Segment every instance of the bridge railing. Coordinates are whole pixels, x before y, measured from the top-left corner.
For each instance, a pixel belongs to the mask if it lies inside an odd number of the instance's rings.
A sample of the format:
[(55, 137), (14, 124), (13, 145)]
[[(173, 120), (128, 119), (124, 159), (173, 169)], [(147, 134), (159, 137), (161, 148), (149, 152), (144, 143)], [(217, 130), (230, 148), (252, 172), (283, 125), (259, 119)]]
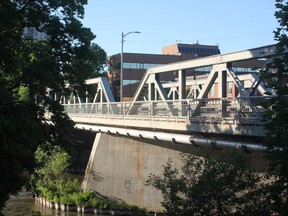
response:
[(188, 107), (190, 101), (184, 100), (182, 101), (159, 101), (145, 102), (147, 101), (141, 102), (126, 102), (98, 103), (92, 104), (94, 103), (84, 103), (78, 104), (80, 103), (70, 104), (63, 104), (66, 112), (69, 114), (90, 115), (94, 115), (100, 117), (105, 117), (132, 118), (130, 117), (137, 118), (168, 118), (166, 119), (173, 118), (184, 118), (189, 117), (189, 111)]
[[(190, 113), (192, 113), (193, 118), (200, 118), (221, 119), (219, 120), (226, 119), (233, 119), (241, 122), (242, 123), (246, 123), (261, 124), (261, 117), (264, 110), (263, 105), (262, 107), (263, 102), (268, 98), (261, 96), (260, 97), (240, 98), (228, 98), (218, 99), (220, 98), (213, 99), (209, 99), (193, 100), (190, 106), (191, 108)], [(196, 111), (195, 107), (200, 103), (201, 103), (200, 109)]]
[[(262, 104), (267, 97), (259, 96), (261, 97), (239, 98), (209, 98), (198, 100), (199, 99), (170, 101), (150, 101), (128, 102), (93, 103), (69, 104), (63, 104), (67, 113), (75, 115), (85, 115), (108, 118), (126, 118), (168, 121), (174, 120), (179, 121), (211, 120), (218, 120), (228, 119), (237, 121), (246, 124), (261, 124), (261, 117), (263, 110)], [(199, 104), (200, 102), (200, 108), (196, 109)]]

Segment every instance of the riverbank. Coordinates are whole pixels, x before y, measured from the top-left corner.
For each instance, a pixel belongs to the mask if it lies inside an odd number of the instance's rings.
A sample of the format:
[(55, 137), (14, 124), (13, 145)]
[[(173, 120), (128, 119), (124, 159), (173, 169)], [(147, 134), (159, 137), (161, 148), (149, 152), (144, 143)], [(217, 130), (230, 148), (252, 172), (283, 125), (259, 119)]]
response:
[(84, 213), (88, 213), (96, 215), (116, 215), (114, 216), (120, 215), (124, 216), (123, 215), (127, 216), (132, 215), (147, 215), (145, 214), (146, 213), (142, 214), (139, 212), (123, 210), (104, 209), (98, 208), (86, 207), (82, 206), (66, 205), (61, 204), (57, 203), (51, 202), (42, 197), (36, 197), (34, 201), (40, 205), (41, 205), (51, 209), (59, 210), (65, 212), (71, 212)]
[[(79, 216), (79, 213), (81, 216), (102, 215), (123, 215), (127, 216), (132, 215), (139, 215), (141, 214), (131, 211), (123, 210), (105, 209), (89, 208), (73, 206), (61, 206), (59, 203), (58, 205), (54, 203), (46, 201), (44, 198), (38, 198), (34, 199), (32, 193), (26, 191), (24, 192), (20, 192), (16, 195), (12, 196), (7, 203), (6, 207), (4, 208), (3, 213), (6, 216), (28, 216), (32, 215), (32, 212), (40, 212), (44, 216)], [(146, 215), (154, 216), (165, 215), (159, 213), (146, 213)]]
[[(53, 209), (49, 208), (44, 205), (40, 205), (33, 197), (32, 193), (30, 192), (24, 191), (26, 192), (20, 192), (16, 195), (10, 197), (8, 201), (6, 206), (2, 212), (5, 216), (31, 216), (33, 211), (35, 212), (39, 212), (43, 216), (79, 216), (79, 213), (75, 212), (70, 212)], [(84, 213), (83, 215), (81, 212), (81, 216), (91, 216), (91, 214)]]

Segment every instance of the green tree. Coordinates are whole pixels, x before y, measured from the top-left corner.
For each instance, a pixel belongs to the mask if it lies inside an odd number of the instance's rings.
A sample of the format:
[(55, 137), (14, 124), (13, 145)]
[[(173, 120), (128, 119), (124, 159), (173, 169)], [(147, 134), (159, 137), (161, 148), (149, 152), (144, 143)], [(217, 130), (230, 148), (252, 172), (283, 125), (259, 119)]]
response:
[(173, 161), (170, 159), (164, 166), (163, 175), (159, 176), (151, 174), (148, 179), (147, 184), (152, 186), (161, 191), (163, 198), (162, 204), (168, 215), (219, 215), (271, 215), (275, 210), (271, 202), (272, 198), (265, 188), (270, 186), (266, 185), (261, 182), (269, 177), (267, 176), (258, 174), (231, 163), (205, 159), (194, 155), (182, 155), (182, 159), (183, 163), (181, 171), (173, 167)]
[(53, 179), (56, 177), (58, 177), (63, 174), (68, 167), (69, 166), (70, 156), (68, 153), (63, 150), (58, 146), (49, 146), (47, 147), (51, 149), (45, 150), (43, 150), (48, 148), (45, 148), (41, 147), (43, 146), (39, 146), (36, 151), (35, 153), (35, 157), (37, 165), (38, 165), (35, 172), (37, 174), (43, 178), (49, 180), (49, 179)]
[(279, 206), (281, 215), (288, 215), (288, 145), (288, 69), (288, 55), (287, 50), (288, 38), (287, 34), (288, 28), (288, 1), (280, 0), (276, 0), (275, 3), (276, 9), (275, 16), (280, 26), (274, 31), (274, 37), (277, 42), (276, 47), (276, 56), (272, 58), (267, 68), (263, 73), (263, 75), (268, 81), (267, 85), (272, 89), (277, 96), (267, 100), (265, 106), (266, 110), (263, 116), (264, 126), (266, 130), (266, 143), (270, 150), (269, 157), (271, 171), (280, 177), (279, 179), (275, 184), (272, 192), (274, 193)]
[[(81, 92), (85, 87), (84, 80), (98, 74), (106, 58), (106, 54), (99, 46), (90, 44), (95, 37), (89, 28), (85, 28), (80, 21), (84, 14), (84, 6), (88, 0), (0, 0), (0, 6), (0, 97), (0, 177), (0, 209), (3, 207), (10, 194), (18, 191), (27, 179), (24, 174), (32, 171), (35, 164), (33, 155), (38, 146), (44, 143), (51, 145), (61, 145), (66, 148), (71, 145), (72, 141), (71, 137), (73, 129), (73, 123), (63, 111), (63, 107), (49, 97), (47, 89), (52, 89), (57, 92), (59, 97), (73, 91)], [(37, 29), (37, 33), (45, 32), (48, 36), (43, 40), (35, 40), (32, 36), (22, 34), (27, 26), (30, 30)], [(44, 114), (48, 110), (51, 115), (49, 121)], [(66, 88), (68, 82), (71, 89)]]
[(75, 193), (80, 191), (81, 189), (78, 179), (72, 179), (70, 175), (66, 171), (70, 164), (71, 156), (64, 150), (60, 146), (42, 145), (37, 148), (35, 153), (35, 157), (36, 165), (35, 171), (31, 179), (31, 185), (33, 190), (36, 195), (44, 195), (43, 192), (44, 191), (51, 194), (51, 199), (55, 198), (55, 197), (59, 199), (62, 196), (69, 194)]

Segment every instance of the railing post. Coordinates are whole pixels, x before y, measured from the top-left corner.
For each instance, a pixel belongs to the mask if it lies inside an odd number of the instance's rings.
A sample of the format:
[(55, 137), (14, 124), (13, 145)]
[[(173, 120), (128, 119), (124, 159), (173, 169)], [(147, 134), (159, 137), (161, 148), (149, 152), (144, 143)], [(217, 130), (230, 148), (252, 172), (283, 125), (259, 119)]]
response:
[(222, 117), (227, 117), (227, 98), (223, 98), (221, 102), (222, 104), (221, 109), (222, 107)]
[(190, 118), (191, 114), (190, 116), (190, 112), (191, 104), (190, 106), (190, 101), (188, 98), (187, 103), (187, 111), (186, 122), (188, 122)]
[(126, 107), (124, 103), (121, 103), (121, 107), (123, 118), (124, 119), (125, 119), (126, 109)]
[(85, 113), (88, 114), (89, 113), (88, 110), (88, 100), (89, 102), (88, 95), (88, 91), (86, 91), (85, 94), (86, 98), (85, 96)]
[(75, 96), (73, 96), (73, 107), (74, 113), (77, 113), (76, 107)]
[(153, 108), (154, 110), (153, 105), (153, 101), (150, 101), (150, 115), (152, 120), (154, 116), (152, 115), (154, 115)]
[(187, 110), (187, 100), (180, 100), (181, 106), (181, 114), (182, 116), (186, 116), (188, 111)]

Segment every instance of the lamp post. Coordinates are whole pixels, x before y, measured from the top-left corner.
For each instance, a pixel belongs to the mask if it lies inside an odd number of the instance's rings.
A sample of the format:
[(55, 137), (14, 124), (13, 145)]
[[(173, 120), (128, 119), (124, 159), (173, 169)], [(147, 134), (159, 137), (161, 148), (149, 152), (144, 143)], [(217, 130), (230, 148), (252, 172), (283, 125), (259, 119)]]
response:
[(128, 35), (132, 33), (142, 33), (138, 31), (132, 31), (130, 32), (129, 32), (125, 34), (122, 31), (121, 38), (121, 64), (120, 79), (120, 102), (124, 101), (123, 100), (123, 52), (124, 38)]

